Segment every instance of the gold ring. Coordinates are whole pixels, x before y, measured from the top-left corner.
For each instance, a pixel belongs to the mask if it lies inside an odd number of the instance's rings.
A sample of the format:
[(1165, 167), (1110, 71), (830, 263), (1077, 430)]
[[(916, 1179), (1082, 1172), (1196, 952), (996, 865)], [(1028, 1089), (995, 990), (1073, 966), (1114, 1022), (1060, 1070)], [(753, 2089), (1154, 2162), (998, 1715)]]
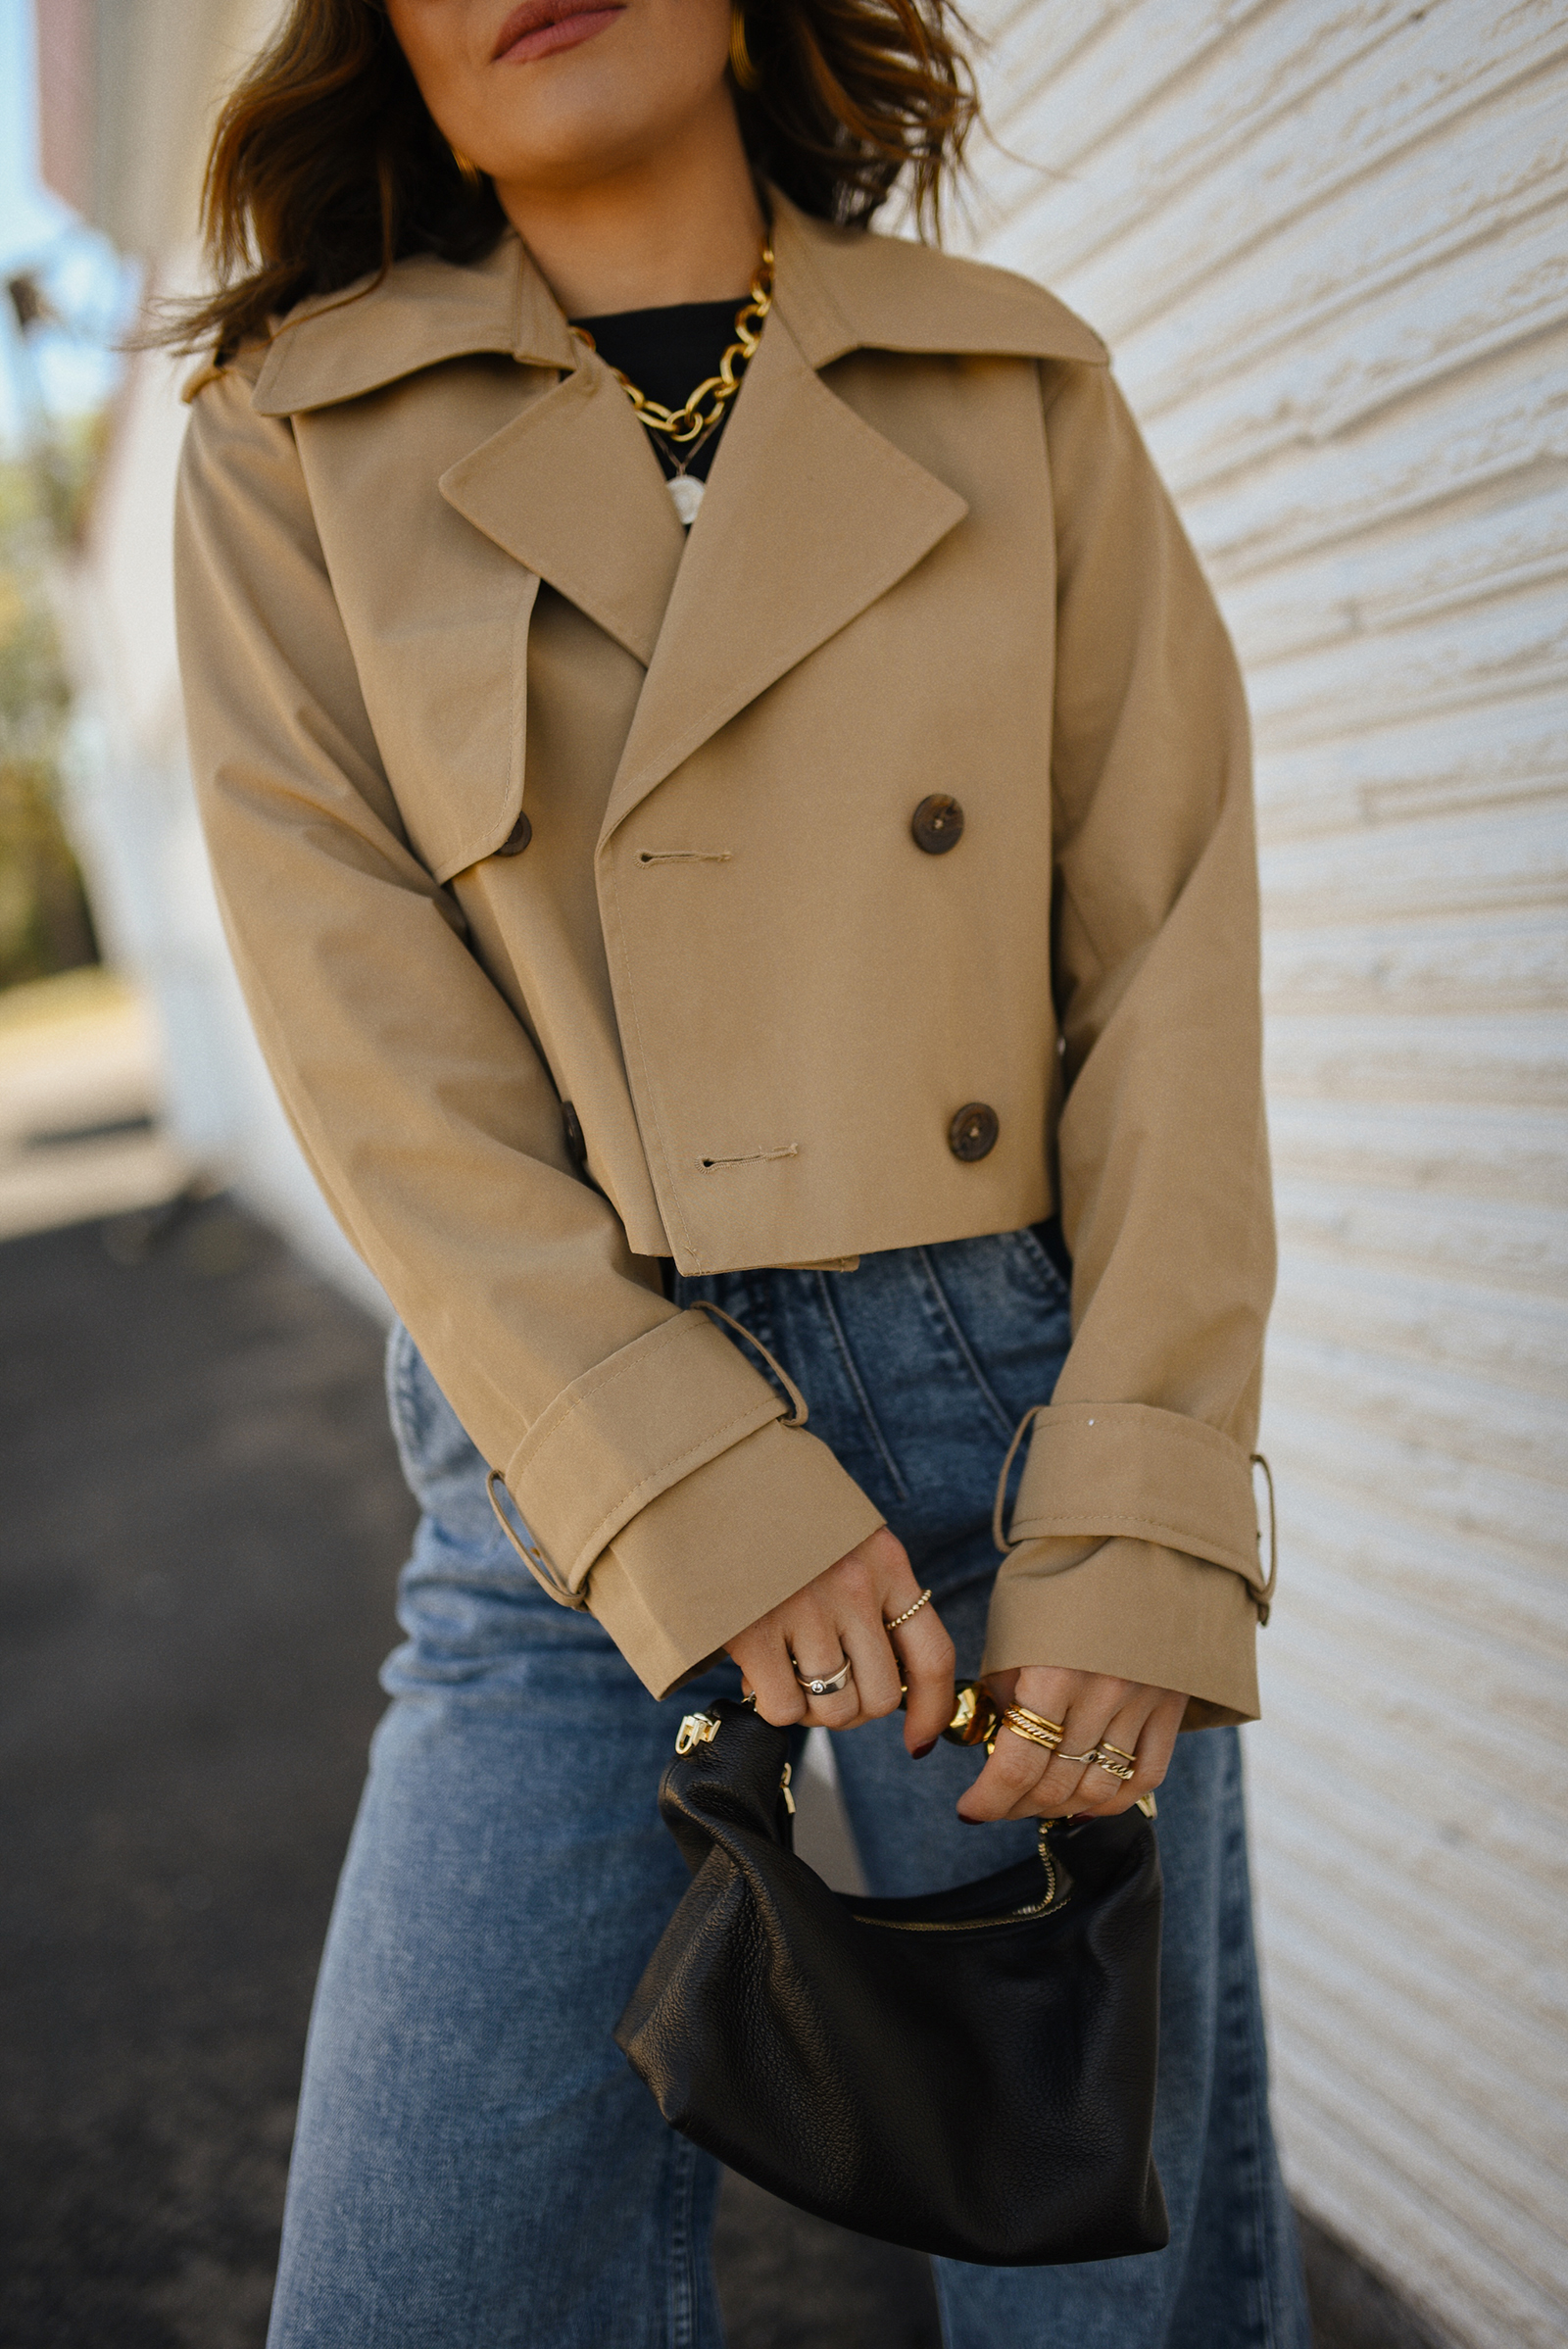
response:
[(1128, 1758), (1111, 1759), (1106, 1756), (1117, 1754), (1118, 1748), (1098, 1748), (1093, 1758), (1098, 1766), (1119, 1782), (1126, 1783), (1136, 1775), (1136, 1762)]
[(1026, 1722), (1058, 1744), (1064, 1735), (1064, 1727), (1054, 1723), (1029, 1708), (1016, 1705), (1008, 1708), (1004, 1717), (1010, 1726), (1016, 1727), (1019, 1722)]
[(1136, 1766), (1137, 1755), (1116, 1747), (1107, 1740), (1102, 1739), (1098, 1750), (1102, 1753), (1108, 1753)]
[(1061, 1732), (1023, 1709), (1010, 1707), (1003, 1714), (1003, 1726), (1021, 1738), (1034, 1743), (1054, 1755), (1060, 1741)]
[(914, 1617), (930, 1600), (932, 1596), (931, 1588), (924, 1589), (915, 1602), (899, 1615), (891, 1619), (884, 1619), (884, 1629), (889, 1632), (900, 1627)]
[(1055, 1758), (1060, 1762), (1086, 1766), (1098, 1760), (1098, 1749), (1081, 1754), (1072, 1754), (1058, 1751)]

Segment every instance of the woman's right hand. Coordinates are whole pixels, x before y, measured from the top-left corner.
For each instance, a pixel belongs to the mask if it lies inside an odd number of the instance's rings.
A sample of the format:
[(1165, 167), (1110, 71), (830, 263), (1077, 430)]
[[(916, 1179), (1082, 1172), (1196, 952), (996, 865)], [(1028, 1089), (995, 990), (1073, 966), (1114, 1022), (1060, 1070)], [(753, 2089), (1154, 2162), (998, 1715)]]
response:
[[(902, 1542), (884, 1526), (808, 1585), (726, 1643), (762, 1717), (780, 1728), (803, 1724), (839, 1731), (887, 1715), (899, 1707), (902, 1684), (907, 1690), (905, 1743), (912, 1756), (927, 1752), (953, 1717), (955, 1648), (930, 1600), (892, 1634), (885, 1623), (914, 1605), (921, 1594)], [(832, 1678), (847, 1658), (853, 1667), (852, 1678), (838, 1695), (811, 1696), (797, 1679), (795, 1665), (811, 1677)]]

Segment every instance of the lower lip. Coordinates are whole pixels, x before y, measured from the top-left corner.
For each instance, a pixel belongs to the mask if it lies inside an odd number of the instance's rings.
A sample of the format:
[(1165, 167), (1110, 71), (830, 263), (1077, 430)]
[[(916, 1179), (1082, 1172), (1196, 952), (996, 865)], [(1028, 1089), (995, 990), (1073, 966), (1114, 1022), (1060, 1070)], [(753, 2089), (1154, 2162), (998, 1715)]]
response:
[(622, 12), (619, 7), (587, 10), (543, 26), (519, 39), (502, 53), (497, 62), (529, 62), (581, 44), (608, 27)]

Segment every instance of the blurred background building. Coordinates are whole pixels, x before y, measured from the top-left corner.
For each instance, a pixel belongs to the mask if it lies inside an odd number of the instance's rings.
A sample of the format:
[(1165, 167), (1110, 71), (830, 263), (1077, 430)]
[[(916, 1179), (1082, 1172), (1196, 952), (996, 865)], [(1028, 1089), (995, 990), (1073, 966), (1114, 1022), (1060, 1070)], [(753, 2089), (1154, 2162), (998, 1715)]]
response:
[[(990, 125), (967, 241), (984, 256), (1047, 280), (1101, 329), (1223, 601), (1247, 667), (1258, 740), (1272, 1107), (1284, 1247), (1265, 1432), (1279, 1486), (1284, 1567), (1264, 1649), (1266, 1724), (1249, 1737), (1282, 2136), (1297, 2197), (1459, 2344), (1548, 2349), (1568, 2328), (1564, 1952), (1568, 1945), (1568, 1726), (1564, 1714), (1568, 1347), (1568, 0), (985, 0)], [(65, 641), (74, 681), (71, 818), (99, 938), (140, 993), (119, 999), (145, 1075), (161, 1052), (164, 1097), (142, 1191), (200, 1177), (230, 1183), (364, 1301), (378, 1297), (318, 1200), (275, 1107), (226, 968), (181, 752), (169, 574), (169, 507), (182, 420), (171, 363), (141, 356), (127, 367), (64, 573)], [(196, 187), (215, 97), (276, 13), (271, 0), (37, 0), (41, 164), (47, 184), (165, 292), (193, 282)]]
[[(137, 982), (161, 1039), (164, 1160), (188, 1180), (223, 1182), (286, 1232), (298, 1248), (376, 1313), (388, 1312), (383, 1295), (342, 1239), (286, 1131), (229, 967), (188, 787), (176, 669), (170, 553), (172, 487), (185, 417), (176, 391), (191, 363), (143, 353), (124, 370), (65, 576), (61, 622), (77, 694), (66, 764), (72, 826), (99, 932), (114, 963)], [(36, 0), (35, 20), (39, 167), (45, 185), (138, 267), (144, 300), (180, 294), (200, 281), (197, 229), (201, 177), (216, 98), (261, 45), (277, 11), (275, 0)]]

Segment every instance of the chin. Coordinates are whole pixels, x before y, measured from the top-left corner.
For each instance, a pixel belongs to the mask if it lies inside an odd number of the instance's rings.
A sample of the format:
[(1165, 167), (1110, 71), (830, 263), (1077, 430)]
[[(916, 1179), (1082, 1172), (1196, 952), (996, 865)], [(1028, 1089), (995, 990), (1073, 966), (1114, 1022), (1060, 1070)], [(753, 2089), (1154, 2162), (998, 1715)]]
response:
[(475, 157), (500, 186), (569, 189), (582, 186), (612, 172), (633, 167), (658, 149), (668, 123), (651, 114), (641, 93), (638, 102), (616, 107), (604, 93), (584, 90), (550, 106), (530, 108), (526, 128), (514, 121)]

